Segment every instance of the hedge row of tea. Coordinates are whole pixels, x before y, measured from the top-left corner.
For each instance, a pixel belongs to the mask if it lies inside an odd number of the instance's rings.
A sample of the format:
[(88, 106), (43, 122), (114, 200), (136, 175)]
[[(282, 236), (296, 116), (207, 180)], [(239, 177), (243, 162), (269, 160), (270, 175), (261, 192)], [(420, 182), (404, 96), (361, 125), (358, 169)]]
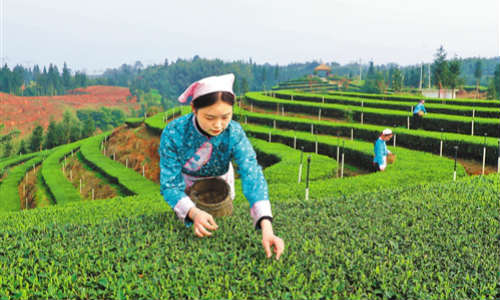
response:
[[(317, 116), (321, 108), (321, 116), (331, 118), (350, 118), (355, 121), (360, 122), (363, 115), (364, 123), (391, 126), (395, 125), (406, 127), (410, 113), (396, 110), (383, 109), (336, 104), (320, 103), (313, 103), (305, 101), (296, 101), (282, 100), (263, 95), (261, 92), (250, 92), (245, 95), (248, 103), (257, 107), (274, 109), (283, 107), (286, 112), (303, 113)], [(441, 114), (431, 114), (425, 117), (423, 124), (424, 130), (439, 131), (443, 128), (446, 132), (451, 132), (467, 134), (471, 134), (471, 127), (472, 117), (457, 116)], [(499, 127), (500, 125), (500, 120), (491, 118), (474, 118), (474, 133), (481, 136), (485, 134), (491, 137), (500, 137)]]
[[(398, 162), (385, 172), (343, 179), (337, 182), (327, 181), (317, 181), (311, 184), (311, 193), (318, 197), (324, 197), (342, 194), (349, 194), (354, 192), (384, 188), (389, 184), (412, 184), (453, 179), (454, 162), (450, 159), (433, 155), (428, 153), (408, 150), (400, 147), (395, 148), (389, 147), (398, 157)], [(285, 144), (293, 147), (295, 138), (295, 146), (298, 150), (303, 147), (305, 152), (316, 152), (316, 142), (319, 153), (333, 158), (337, 158), (337, 145), (340, 151), (344, 151), (345, 162), (368, 170), (372, 164), (373, 156), (373, 143), (354, 140), (343, 140), (330, 136), (311, 135), (310, 133), (299, 131), (285, 131), (265, 126), (252, 125), (241, 122), (247, 135), (268, 141), (271, 133), (271, 141)], [(279, 194), (273, 195), (273, 191), (269, 190), (272, 196), (279, 196), (286, 190), (287, 197), (303, 197), (304, 191), (304, 185), (290, 185), (288, 180), (283, 182), (289, 189), (279, 189)], [(297, 174), (300, 158), (297, 156), (291, 170), (283, 164), (275, 168), (283, 168), (283, 174)], [(157, 116), (154, 122), (149, 122), (152, 132), (160, 132), (165, 125)], [(458, 177), (465, 176), (465, 169), (459, 164), (457, 170)], [(303, 119), (289, 118), (289, 125), (296, 121), (308, 121)], [(235, 115), (238, 116), (240, 111), (235, 107)], [(264, 118), (263, 114), (247, 113), (251, 115), (260, 115)], [(254, 118), (252, 122), (258, 119)]]
[(345, 96), (352, 97), (357, 97), (369, 99), (376, 99), (396, 101), (417, 103), (421, 99), (425, 99), (426, 103), (444, 103), (454, 105), (476, 106), (479, 107), (500, 107), (500, 100), (491, 100), (469, 99), (448, 99), (436, 98), (413, 96), (394, 95), (380, 94), (374, 94), (354, 92), (347, 92), (331, 91), (330, 94), (335, 95)]
[(247, 203), (236, 200), (234, 216), (217, 219), (219, 228), (211, 238), (199, 239), (179, 222), (159, 195), (123, 197), (102, 201), (83, 202), (17, 213), (2, 214), (0, 218), (0, 297), (5, 298), (79, 298), (246, 299), (325, 299), (365, 298), (424, 299), (494, 299), (499, 297), (498, 274), (498, 196), (497, 177), (489, 176), (451, 182), (392, 188), (384, 192), (318, 199), (307, 202), (292, 198), (280, 198), (273, 201), (275, 232), (286, 241), (286, 250), (280, 261), (265, 259), (259, 233), (252, 228)]
[[(385, 190), (388, 186), (409, 185), (427, 182), (435, 182), (453, 180), (454, 162), (447, 158), (443, 158), (423, 152), (413, 151), (398, 147), (398, 148), (389, 147), (390, 151), (397, 155), (397, 163), (391, 166), (384, 172), (378, 172), (367, 175), (338, 179), (332, 179), (310, 182), (310, 195), (315, 198), (326, 198), (336, 195), (348, 195), (362, 191)], [(245, 130), (249, 136), (267, 140), (271, 132), (271, 141), (293, 146), (295, 139), (297, 148), (303, 147), (305, 152), (316, 152), (316, 141), (318, 145), (318, 153), (336, 158), (337, 153), (337, 146), (339, 146), (339, 152), (344, 154), (345, 162), (365, 169), (372, 164), (373, 156), (373, 144), (359, 141), (343, 140), (327, 136), (313, 136), (307, 133), (284, 131), (263, 126), (251, 125), (244, 125)], [(276, 184), (284, 187), (274, 191), (270, 188), (270, 194), (272, 199), (283, 197), (304, 199), (304, 185), (292, 185), (293, 180), (289, 179)], [(297, 178), (289, 174), (297, 174), (298, 170), (299, 156), (289, 167), (283, 169), (283, 174), (288, 174), (292, 178)], [(465, 171), (462, 165), (457, 165), (457, 177), (465, 177)]]
[(0, 185), (0, 210), (5, 211), (19, 211), (21, 208), (21, 198), (18, 187), (28, 171), (33, 169), (42, 162), (44, 158), (42, 154), (40, 154), (35, 156), (31, 159), (14, 167), (10, 170), (8, 175), (5, 180), (4, 179)]
[[(498, 139), (464, 135), (444, 132), (437, 132), (418, 130), (410, 130), (398, 127), (392, 129), (396, 137), (397, 146), (402, 146), (411, 149), (440, 154), (441, 141), (443, 141), (443, 155), (454, 156), (455, 152), (454, 146), (458, 146), (458, 157), (482, 161), (483, 148), (486, 148), (486, 163), (493, 165), (498, 164), (498, 158), (499, 144)], [(323, 121), (269, 114), (252, 112), (240, 109), (236, 107), (235, 112), (236, 117), (243, 123), (247, 122), (261, 124), (268, 126), (297, 131), (311, 132), (311, 124), (316, 134), (344, 137), (350, 137), (352, 132), (354, 138), (370, 142), (374, 142), (380, 134), (387, 127), (373, 125), (352, 123)]]
[[(345, 96), (299, 92), (283, 90), (277, 92), (265, 93), (265, 95), (281, 99), (291, 100), (292, 95), (294, 100), (298, 100), (312, 102), (316, 102), (338, 104), (359, 106), (376, 108), (380, 108), (405, 111), (412, 113), (412, 108), (416, 106), (418, 102), (405, 102), (375, 99), (368, 99), (357, 97), (349, 97)], [(498, 119), (500, 116), (500, 107), (482, 107), (459, 105), (432, 103), (426, 103), (425, 106), (427, 111), (433, 114), (443, 114), (464, 116), (473, 117), (494, 118)]]

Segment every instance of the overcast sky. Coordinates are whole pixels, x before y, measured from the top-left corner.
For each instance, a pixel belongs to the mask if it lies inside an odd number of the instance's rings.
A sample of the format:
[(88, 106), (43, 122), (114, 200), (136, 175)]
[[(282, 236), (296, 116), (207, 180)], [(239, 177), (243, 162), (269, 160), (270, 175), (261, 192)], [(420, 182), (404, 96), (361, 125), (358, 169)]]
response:
[(226, 61), (251, 59), (258, 63), (284, 64), (317, 60), (344, 64), (360, 60), (365, 63), (372, 59), (377, 65), (393, 62), (403, 65), (432, 61), (437, 48), (442, 44), (450, 56), (469, 57), (491, 57), (499, 55), (499, 0), (278, 0), (174, 0), (78, 0), (0, 0), (2, 5), (1, 55), (10, 66), (20, 63), (26, 65), (55, 63), (60, 66), (65, 60), (73, 70), (83, 70), (91, 74), (101, 72), (110, 67), (117, 67), (124, 63), (131, 64), (138, 60), (147, 65), (198, 55), (205, 58), (219, 58)]

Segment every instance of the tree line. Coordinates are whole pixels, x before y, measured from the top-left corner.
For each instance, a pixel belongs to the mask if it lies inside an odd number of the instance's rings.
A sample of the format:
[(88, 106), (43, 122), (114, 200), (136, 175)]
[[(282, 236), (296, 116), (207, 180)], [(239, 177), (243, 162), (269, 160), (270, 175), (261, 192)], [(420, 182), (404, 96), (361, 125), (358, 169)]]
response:
[(106, 131), (123, 124), (126, 117), (123, 111), (119, 109), (112, 109), (103, 107), (98, 110), (84, 109), (76, 111), (76, 117), (72, 115), (69, 111), (64, 111), (63, 118), (59, 123), (51, 119), (46, 131), (41, 125), (36, 125), (29, 137), (22, 139), (15, 144), (14, 141), (15, 134), (10, 133), (1, 137), (0, 140), (2, 147), (1, 157), (7, 157), (18, 154), (24, 154), (53, 148), (57, 146), (77, 141), (92, 136), (97, 130), (102, 131)]
[(61, 73), (56, 65), (49, 64), (48, 69), (45, 65), (41, 70), (38, 65), (34, 65), (33, 68), (26, 68), (20, 65), (17, 65), (11, 70), (6, 63), (0, 70), (0, 91), (11, 94), (21, 96), (49, 96), (65, 94), (69, 90), (99, 83), (99, 80), (93, 79), (89, 79), (85, 73), (77, 71), (73, 74), (65, 62)]

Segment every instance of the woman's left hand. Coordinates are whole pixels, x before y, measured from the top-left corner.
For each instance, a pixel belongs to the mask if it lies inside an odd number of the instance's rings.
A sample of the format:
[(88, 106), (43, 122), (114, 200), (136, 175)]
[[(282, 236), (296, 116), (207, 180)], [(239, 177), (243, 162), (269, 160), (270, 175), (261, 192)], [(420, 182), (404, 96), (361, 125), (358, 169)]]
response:
[(269, 258), (272, 256), (271, 249), (273, 247), (276, 254), (276, 258), (278, 261), (280, 257), (284, 250), (285, 244), (284, 246), (284, 241), (273, 233), (272, 225), (270, 221), (266, 219), (261, 221), (262, 237), (262, 243), (267, 257)]

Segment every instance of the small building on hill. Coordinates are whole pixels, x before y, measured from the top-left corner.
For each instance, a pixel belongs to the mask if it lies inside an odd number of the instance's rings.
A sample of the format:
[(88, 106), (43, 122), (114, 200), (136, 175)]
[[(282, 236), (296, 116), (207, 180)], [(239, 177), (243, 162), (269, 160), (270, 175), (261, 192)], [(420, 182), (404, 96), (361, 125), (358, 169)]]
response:
[(330, 75), (331, 69), (330, 67), (323, 63), (319, 65), (314, 69), (314, 73), (320, 76), (323, 74), (326, 78), (327, 77)]

